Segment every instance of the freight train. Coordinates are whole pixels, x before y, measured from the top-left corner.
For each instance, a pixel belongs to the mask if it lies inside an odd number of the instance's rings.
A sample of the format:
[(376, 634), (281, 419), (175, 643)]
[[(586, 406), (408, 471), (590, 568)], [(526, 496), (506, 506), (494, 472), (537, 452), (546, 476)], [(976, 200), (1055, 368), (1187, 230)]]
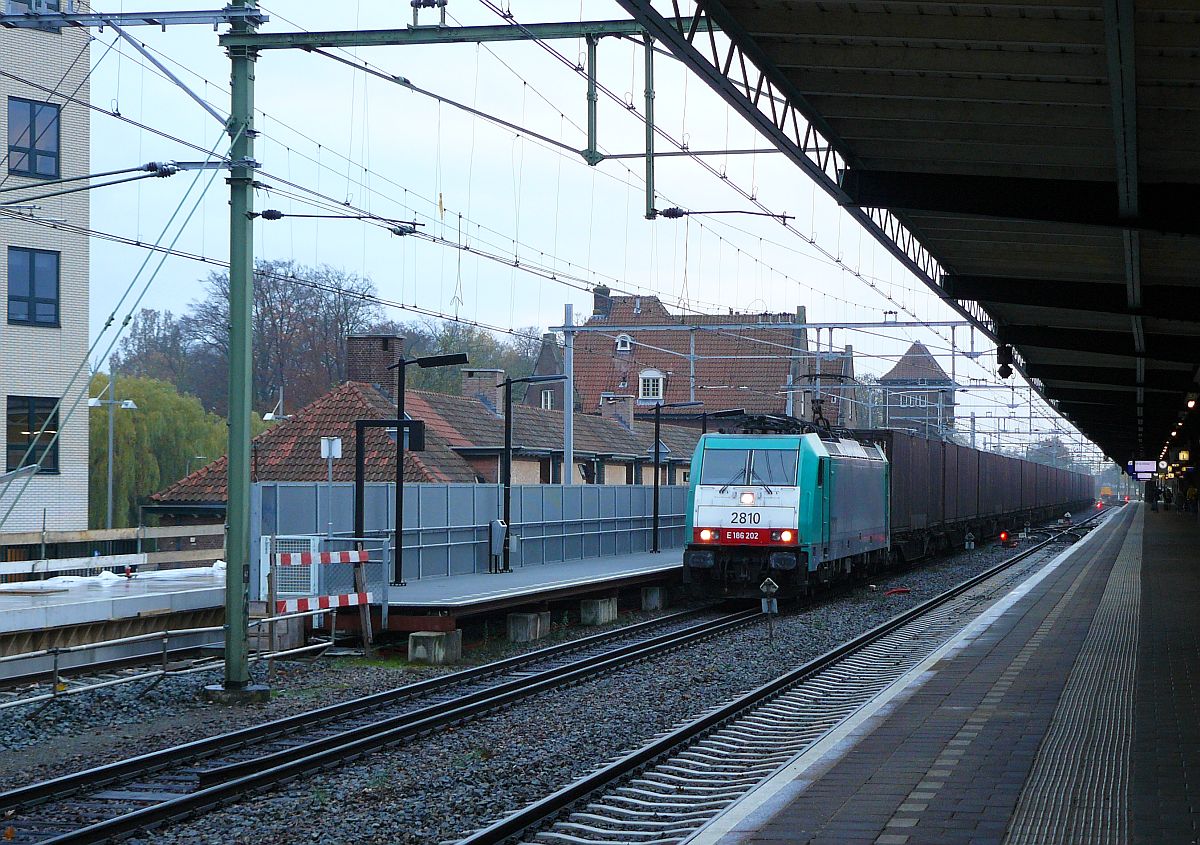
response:
[(921, 558), (962, 544), (970, 535), (981, 541), (1009, 528), (1018, 528), (1093, 506), (1093, 477), (896, 430), (837, 433), (818, 430), (801, 433), (704, 434), (697, 445), (690, 468), (683, 578), (704, 594), (737, 597), (758, 596), (761, 583), (769, 576), (785, 594), (799, 594), (839, 578)]

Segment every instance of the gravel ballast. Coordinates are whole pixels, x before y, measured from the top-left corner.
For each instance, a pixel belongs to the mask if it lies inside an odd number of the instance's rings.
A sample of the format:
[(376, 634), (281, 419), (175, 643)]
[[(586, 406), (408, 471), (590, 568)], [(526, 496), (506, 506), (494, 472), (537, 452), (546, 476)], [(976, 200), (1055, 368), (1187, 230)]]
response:
[[(161, 678), (157, 683), (137, 681), (72, 695), (51, 703), (13, 707), (0, 712), (0, 791), (131, 756), (219, 734), (400, 686), (611, 629), (674, 614), (685, 608), (675, 607), (659, 612), (624, 613), (617, 624), (596, 628), (557, 624), (550, 635), (535, 643), (511, 644), (497, 638), (474, 646), (465, 663), (450, 667), (433, 667), (383, 659), (369, 661), (331, 656), (310, 662), (279, 661), (271, 699), (267, 704), (232, 709), (207, 703), (198, 693), (204, 685), (221, 681), (221, 670)], [(251, 667), (255, 680), (265, 679), (266, 667), (256, 664)]]
[[(530, 698), (504, 710), (395, 749), (378, 752), (351, 766), (302, 780), (221, 811), (162, 830), (137, 841), (165, 845), (192, 843), (435, 843), (455, 840), (522, 805), (541, 797), (703, 711), (766, 682), (1004, 559), (1013, 552), (993, 546), (879, 580), (874, 591), (863, 585), (802, 612), (780, 618), (769, 641), (765, 622), (642, 662), (617, 673)], [(907, 586), (910, 593), (887, 596), (886, 589)]]

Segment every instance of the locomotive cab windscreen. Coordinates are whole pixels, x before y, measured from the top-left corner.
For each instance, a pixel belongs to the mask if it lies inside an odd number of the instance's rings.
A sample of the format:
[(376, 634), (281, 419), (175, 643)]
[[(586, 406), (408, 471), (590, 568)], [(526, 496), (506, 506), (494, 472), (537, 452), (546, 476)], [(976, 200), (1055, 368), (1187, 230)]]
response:
[(700, 484), (708, 486), (716, 485), (727, 488), (734, 486), (793, 487), (797, 485), (798, 452), (794, 447), (790, 449), (725, 449), (705, 448), (702, 462)]

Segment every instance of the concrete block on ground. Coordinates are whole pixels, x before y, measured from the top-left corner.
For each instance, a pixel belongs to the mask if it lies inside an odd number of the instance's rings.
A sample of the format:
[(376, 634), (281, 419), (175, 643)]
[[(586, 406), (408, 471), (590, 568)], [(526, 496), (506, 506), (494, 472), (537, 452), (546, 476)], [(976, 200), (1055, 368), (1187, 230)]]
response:
[(515, 643), (531, 642), (542, 638), (548, 634), (550, 629), (550, 612), (532, 613), (510, 613), (507, 617), (507, 625), (508, 641)]
[(420, 631), (410, 634), (408, 642), (408, 661), (427, 663), (433, 665), (443, 665), (458, 662), (462, 655), (462, 636), (461, 629), (447, 632)]
[(610, 623), (617, 619), (617, 596), (612, 596), (606, 598), (581, 600), (580, 613), (582, 626), (596, 626)]
[(274, 623), (274, 643), (271, 642), (271, 623), (266, 623), (258, 625), (250, 629), (249, 638), (249, 645), (252, 650), (261, 651), (271, 650), (278, 651), (301, 647), (305, 642), (305, 618), (294, 618)]
[(641, 605), (643, 611), (653, 611), (663, 609), (665, 603), (664, 588), (659, 586), (650, 586), (641, 588)]

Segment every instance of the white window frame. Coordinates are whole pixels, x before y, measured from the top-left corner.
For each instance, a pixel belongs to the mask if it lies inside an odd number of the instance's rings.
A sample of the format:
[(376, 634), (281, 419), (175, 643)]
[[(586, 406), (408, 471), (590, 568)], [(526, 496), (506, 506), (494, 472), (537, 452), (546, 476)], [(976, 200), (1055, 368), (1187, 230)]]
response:
[(541, 390), (540, 401), (541, 408), (545, 410), (553, 410), (554, 408), (553, 402), (554, 394), (553, 388), (546, 388)]
[[(638, 396), (639, 400), (661, 401), (664, 397), (665, 385), (665, 376), (659, 370), (643, 370), (639, 375), (639, 389)], [(654, 390), (647, 390), (653, 385)]]
[(621, 334), (616, 339), (616, 352), (629, 352), (632, 350), (633, 340), (628, 334)]

